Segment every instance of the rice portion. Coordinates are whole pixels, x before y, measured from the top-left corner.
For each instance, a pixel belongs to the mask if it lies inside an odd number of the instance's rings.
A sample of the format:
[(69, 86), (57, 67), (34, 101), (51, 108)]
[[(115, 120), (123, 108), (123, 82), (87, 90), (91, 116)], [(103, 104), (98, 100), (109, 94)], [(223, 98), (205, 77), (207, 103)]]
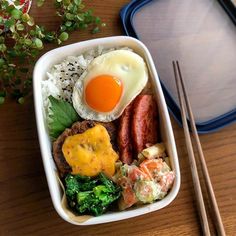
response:
[(53, 66), (49, 72), (47, 72), (47, 79), (42, 82), (42, 93), (45, 112), (48, 113), (49, 102), (48, 97), (51, 95), (56, 98), (62, 100), (72, 103), (72, 95), (74, 86), (76, 82), (83, 73), (87, 68), (91, 61), (95, 58), (105, 53), (119, 49), (123, 49), (132, 51), (133, 50), (127, 47), (122, 47), (106, 48), (99, 46), (95, 48), (87, 51), (81, 55), (75, 56), (69, 56), (59, 64)]

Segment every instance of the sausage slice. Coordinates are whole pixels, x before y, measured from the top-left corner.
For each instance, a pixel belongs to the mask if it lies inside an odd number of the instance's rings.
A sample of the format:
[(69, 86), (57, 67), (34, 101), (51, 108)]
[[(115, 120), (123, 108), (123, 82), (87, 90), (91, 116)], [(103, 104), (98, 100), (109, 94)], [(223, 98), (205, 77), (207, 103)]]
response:
[(154, 144), (158, 142), (157, 125), (158, 127), (157, 114), (157, 108), (156, 103), (152, 95), (138, 95), (134, 101), (133, 108), (133, 115), (131, 125), (131, 133), (133, 144), (133, 148), (136, 155), (140, 152), (145, 148), (146, 148), (146, 145)]
[(132, 103), (128, 105), (122, 114), (119, 121), (118, 140), (118, 145), (119, 149), (120, 159), (123, 163), (130, 164), (131, 164), (132, 160), (132, 148), (130, 127), (132, 111)]

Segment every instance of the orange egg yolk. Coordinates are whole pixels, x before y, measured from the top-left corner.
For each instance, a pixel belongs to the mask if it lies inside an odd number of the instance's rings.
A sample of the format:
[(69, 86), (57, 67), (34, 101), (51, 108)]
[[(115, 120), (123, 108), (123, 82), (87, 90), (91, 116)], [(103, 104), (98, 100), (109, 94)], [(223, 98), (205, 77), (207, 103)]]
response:
[(123, 87), (121, 82), (117, 77), (108, 75), (99, 75), (89, 81), (85, 89), (85, 99), (87, 104), (93, 109), (99, 112), (109, 112), (113, 110), (119, 101), (122, 94)]

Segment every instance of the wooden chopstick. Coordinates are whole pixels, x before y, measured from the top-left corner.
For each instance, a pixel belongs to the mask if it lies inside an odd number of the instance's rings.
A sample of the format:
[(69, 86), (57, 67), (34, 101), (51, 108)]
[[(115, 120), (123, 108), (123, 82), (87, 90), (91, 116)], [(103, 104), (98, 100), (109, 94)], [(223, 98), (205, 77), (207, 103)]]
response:
[(194, 190), (196, 197), (197, 206), (199, 214), (201, 224), (204, 235), (210, 235), (210, 231), (207, 216), (205, 207), (199, 179), (196, 163), (195, 159), (191, 140), (187, 122), (185, 107), (182, 93), (180, 91), (180, 82), (178, 78), (179, 78), (177, 74), (176, 64), (173, 60), (173, 66), (177, 90), (180, 103), (182, 120), (184, 130), (185, 138), (187, 149), (189, 162), (191, 170), (192, 178), (193, 182)]
[(195, 124), (195, 120), (193, 114), (188, 96), (186, 91), (186, 87), (183, 79), (178, 61), (176, 61), (179, 77), (184, 97), (190, 122), (191, 128), (193, 135), (197, 148), (198, 153), (200, 160), (201, 167), (203, 172), (203, 175), (206, 185), (209, 198), (212, 208), (214, 215), (213, 213), (216, 223), (216, 227), (218, 234), (223, 236), (226, 235), (218, 207), (214, 192), (209, 175), (202, 148)]

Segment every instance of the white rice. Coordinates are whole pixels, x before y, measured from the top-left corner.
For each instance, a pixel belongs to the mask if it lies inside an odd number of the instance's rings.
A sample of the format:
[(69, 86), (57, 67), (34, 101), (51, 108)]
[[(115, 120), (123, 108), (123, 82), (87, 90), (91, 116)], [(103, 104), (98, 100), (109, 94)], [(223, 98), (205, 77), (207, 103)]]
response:
[(132, 49), (125, 47), (103, 48), (102, 46), (98, 46), (98, 47), (87, 51), (81, 55), (75, 56), (69, 56), (59, 64), (53, 66), (49, 72), (47, 72), (47, 79), (42, 82), (42, 93), (45, 112), (48, 113), (49, 102), (48, 97), (51, 95), (56, 98), (62, 100), (72, 103), (72, 95), (74, 86), (76, 82), (83, 73), (87, 68), (91, 61), (95, 58), (107, 52), (119, 49), (123, 49), (132, 51)]

